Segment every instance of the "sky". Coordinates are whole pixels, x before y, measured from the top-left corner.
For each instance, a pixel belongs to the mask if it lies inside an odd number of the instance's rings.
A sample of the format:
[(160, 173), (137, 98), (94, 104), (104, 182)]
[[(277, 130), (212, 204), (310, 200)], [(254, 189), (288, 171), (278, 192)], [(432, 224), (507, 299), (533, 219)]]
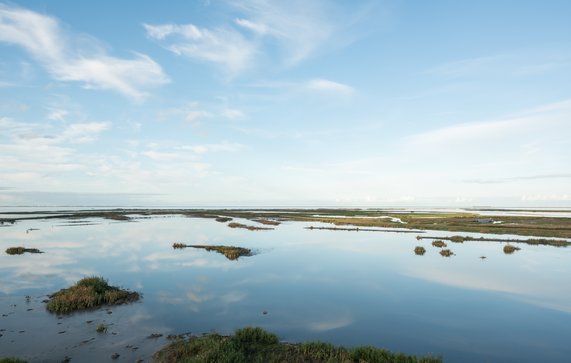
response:
[(87, 2), (35, 0), (0, 2), (0, 205), (235, 206), (432, 206), (465, 207), (470, 206), (571, 207), (571, 2), (565, 0), (399, 1), (311, 1), (229, 0), (152, 2), (128, 0)]

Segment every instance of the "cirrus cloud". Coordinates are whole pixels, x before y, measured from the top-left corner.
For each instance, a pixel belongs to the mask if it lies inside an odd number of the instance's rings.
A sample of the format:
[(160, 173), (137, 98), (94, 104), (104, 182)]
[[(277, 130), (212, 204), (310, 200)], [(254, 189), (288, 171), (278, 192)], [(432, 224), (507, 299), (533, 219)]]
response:
[(96, 89), (112, 90), (134, 99), (141, 99), (148, 95), (145, 89), (170, 82), (160, 65), (145, 55), (136, 53), (132, 59), (124, 59), (111, 56), (91, 38), (69, 34), (63, 30), (57, 19), (52, 17), (19, 7), (0, 4), (0, 42), (11, 44), (21, 47), (40, 63), (54, 79), (62, 81), (70, 81), (81, 82), (85, 88)]

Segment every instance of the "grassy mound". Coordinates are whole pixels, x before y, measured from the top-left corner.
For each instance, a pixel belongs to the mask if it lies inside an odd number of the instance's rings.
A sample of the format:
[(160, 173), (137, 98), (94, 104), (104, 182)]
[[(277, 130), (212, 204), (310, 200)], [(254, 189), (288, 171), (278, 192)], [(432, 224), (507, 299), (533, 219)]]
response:
[(387, 363), (423, 363), (442, 362), (441, 358), (411, 356), (398, 353), (393, 353), (386, 350), (367, 346), (363, 347), (349, 348), (337, 347), (327, 343), (319, 342), (312, 342), (297, 344), (280, 343), (277, 336), (260, 328), (247, 327), (236, 331), (234, 335), (229, 337), (216, 334), (211, 334), (200, 337), (193, 337), (188, 340), (178, 340), (154, 354), (155, 361), (159, 363), (184, 362), (250, 363), (259, 362), (280, 362), (297, 363), (308, 362), (319, 363), (324, 362)]
[(104, 305), (117, 305), (135, 301), (140, 298), (139, 293), (120, 289), (109, 285), (106, 280), (100, 277), (88, 277), (80, 280), (73, 286), (59, 291), (51, 295), (46, 307), (49, 312), (56, 313), (69, 313), (80, 310), (95, 308)]
[(506, 254), (511, 254), (516, 251), (519, 250), (520, 250), (520, 248), (509, 244), (506, 244), (503, 248), (503, 252)]
[(19, 246), (21, 247), (9, 247), (5, 252), (10, 255), (20, 255), (26, 253), (44, 253), (38, 249), (34, 248), (27, 248), (23, 247)]
[(432, 242), (432, 245), (439, 248), (447, 247), (446, 243), (441, 240), (437, 240)]
[(444, 249), (440, 251), (440, 254), (445, 257), (449, 257), (455, 254), (450, 250), (448, 249)]
[(236, 260), (240, 257), (245, 256), (252, 256), (253, 254), (251, 250), (243, 247), (228, 246), (214, 245), (216, 246), (204, 245), (188, 245), (181, 243), (173, 243), (173, 249), (194, 248), (203, 249), (207, 251), (213, 251), (222, 254), (227, 258), (231, 260)]
[(424, 255), (426, 251), (426, 249), (425, 248), (421, 246), (416, 246), (418, 247), (415, 247), (414, 251), (416, 255)]

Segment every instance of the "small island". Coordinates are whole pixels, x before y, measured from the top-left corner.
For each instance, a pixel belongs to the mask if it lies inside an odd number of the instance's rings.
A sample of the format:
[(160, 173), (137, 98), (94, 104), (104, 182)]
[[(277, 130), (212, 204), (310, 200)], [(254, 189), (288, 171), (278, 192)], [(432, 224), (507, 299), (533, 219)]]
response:
[(139, 293), (121, 289), (117, 287), (109, 285), (107, 281), (101, 277), (87, 277), (80, 280), (74, 285), (68, 288), (60, 290), (49, 297), (46, 307), (49, 312), (61, 314), (66, 314), (76, 311), (97, 308), (106, 305), (118, 305), (136, 301), (140, 299)]

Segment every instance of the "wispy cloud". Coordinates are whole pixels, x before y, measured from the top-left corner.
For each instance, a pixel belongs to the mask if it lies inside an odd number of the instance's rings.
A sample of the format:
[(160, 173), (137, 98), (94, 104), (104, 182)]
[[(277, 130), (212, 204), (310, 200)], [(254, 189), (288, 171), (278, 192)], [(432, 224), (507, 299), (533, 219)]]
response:
[(256, 51), (256, 47), (254, 43), (245, 38), (241, 33), (231, 28), (224, 28), (210, 29), (200, 28), (192, 24), (181, 25), (173, 24), (156, 25), (144, 24), (148, 36), (156, 40), (160, 41), (165, 48), (176, 54), (200, 61), (209, 62), (216, 64), (224, 68), (228, 72), (232, 74), (238, 73), (244, 70), (250, 66)]
[(185, 24), (143, 24), (148, 36), (157, 41), (164, 47), (174, 53), (196, 60), (215, 64), (231, 75), (238, 74), (257, 64), (260, 59), (270, 60), (281, 65), (294, 65), (311, 56), (318, 49), (333, 39), (338, 25), (331, 17), (329, 6), (324, 1), (291, 1), (287, 2), (260, 0), (234, 1), (229, 0), (227, 5), (239, 15), (231, 22), (210, 28), (203, 28), (191, 23)]
[(484, 184), (492, 184), (514, 182), (519, 181), (534, 180), (557, 179), (571, 179), (571, 172), (566, 174), (549, 174), (541, 175), (519, 176), (515, 177), (495, 178), (487, 178), (469, 179), (463, 181), (467, 183)]
[(69, 115), (69, 111), (62, 109), (53, 109), (48, 113), (47, 117), (49, 120), (58, 121), (64, 121), (67, 115), (68, 116)]
[(340, 83), (329, 80), (323, 79), (314, 79), (307, 82), (307, 87), (312, 90), (330, 92), (348, 95), (352, 94), (355, 91), (352, 87), (345, 84)]
[(22, 47), (44, 67), (54, 79), (62, 81), (72, 81), (81, 82), (85, 88), (112, 90), (135, 99), (141, 99), (147, 95), (145, 90), (150, 87), (170, 82), (160, 66), (148, 56), (136, 53), (133, 59), (124, 59), (111, 56), (91, 38), (70, 34), (62, 29), (57, 19), (22, 8), (0, 4), (0, 42), (8, 43)]

